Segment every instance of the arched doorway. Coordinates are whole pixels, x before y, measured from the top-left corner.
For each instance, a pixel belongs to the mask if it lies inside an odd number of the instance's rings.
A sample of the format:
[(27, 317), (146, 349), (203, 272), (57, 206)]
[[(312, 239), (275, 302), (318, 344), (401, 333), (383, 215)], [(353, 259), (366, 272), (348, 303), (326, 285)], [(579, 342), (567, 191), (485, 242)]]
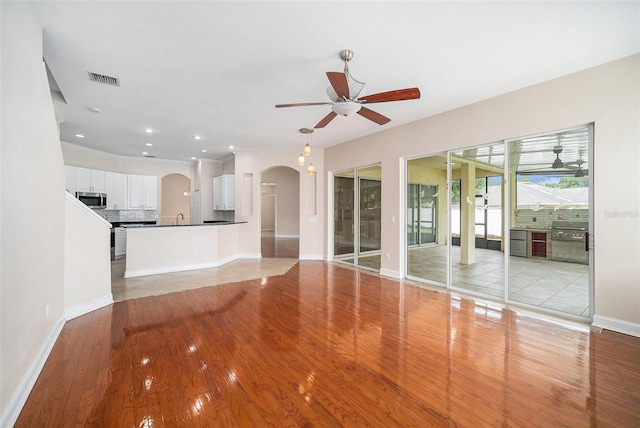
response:
[(161, 178), (161, 215), (160, 224), (164, 225), (187, 224), (191, 224), (191, 180), (187, 177), (181, 174), (170, 174)]
[(289, 167), (279, 166), (264, 171), (261, 175), (261, 252), (263, 258), (299, 258), (300, 208), (300, 175), (298, 171)]

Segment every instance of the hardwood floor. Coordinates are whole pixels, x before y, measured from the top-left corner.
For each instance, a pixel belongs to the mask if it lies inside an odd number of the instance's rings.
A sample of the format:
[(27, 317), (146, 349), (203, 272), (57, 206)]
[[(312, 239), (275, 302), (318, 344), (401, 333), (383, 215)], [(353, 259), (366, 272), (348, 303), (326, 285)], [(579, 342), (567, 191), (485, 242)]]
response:
[(275, 237), (272, 232), (263, 233), (261, 240), (261, 252), (263, 258), (299, 258), (299, 238), (283, 238)]
[(597, 333), (582, 325), (539, 318), (323, 262), (301, 261), (284, 275), (120, 302), (67, 322), (15, 426), (20, 427), (96, 426), (101, 427), (226, 426), (421, 426), (640, 426), (640, 339), (607, 331)]

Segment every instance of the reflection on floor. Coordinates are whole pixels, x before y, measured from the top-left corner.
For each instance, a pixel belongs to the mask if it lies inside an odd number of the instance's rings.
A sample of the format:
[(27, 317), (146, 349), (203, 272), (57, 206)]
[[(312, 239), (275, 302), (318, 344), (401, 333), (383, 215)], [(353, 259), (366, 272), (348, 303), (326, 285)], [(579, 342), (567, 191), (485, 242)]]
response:
[(152, 275), (125, 279), (124, 274), (126, 263), (126, 258), (111, 261), (112, 291), (114, 301), (120, 301), (150, 296), (155, 296), (175, 292), (249, 280), (274, 276), (283, 275), (298, 262), (298, 258), (283, 258), (239, 259), (219, 267), (158, 275)]
[(274, 231), (262, 231), (261, 242), (261, 247), (262, 257), (267, 258), (299, 258), (299, 238), (287, 238), (275, 237)]
[[(535, 258), (510, 257), (510, 300), (574, 315), (585, 317), (589, 317), (589, 282), (587, 265), (560, 262)], [(460, 247), (454, 246), (452, 250), (452, 283), (453, 287), (480, 293), (502, 299), (504, 295), (504, 261), (502, 252), (491, 250), (476, 249), (476, 263), (472, 265), (460, 265)], [(408, 252), (408, 275), (429, 280), (446, 286), (447, 246), (427, 246), (411, 248)]]
[[(381, 254), (378, 252), (373, 254), (361, 255), (358, 258), (358, 266), (371, 269), (379, 272), (381, 264)], [(347, 263), (353, 265), (354, 263), (354, 257), (342, 258), (336, 257), (336, 261)]]

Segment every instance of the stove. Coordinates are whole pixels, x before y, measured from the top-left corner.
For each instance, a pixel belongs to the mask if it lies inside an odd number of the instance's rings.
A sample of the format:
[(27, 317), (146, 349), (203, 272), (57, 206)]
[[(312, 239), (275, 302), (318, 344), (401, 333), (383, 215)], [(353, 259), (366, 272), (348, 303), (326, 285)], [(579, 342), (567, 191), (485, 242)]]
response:
[(588, 222), (553, 221), (551, 227), (551, 260), (585, 264), (588, 264), (589, 255), (588, 240)]

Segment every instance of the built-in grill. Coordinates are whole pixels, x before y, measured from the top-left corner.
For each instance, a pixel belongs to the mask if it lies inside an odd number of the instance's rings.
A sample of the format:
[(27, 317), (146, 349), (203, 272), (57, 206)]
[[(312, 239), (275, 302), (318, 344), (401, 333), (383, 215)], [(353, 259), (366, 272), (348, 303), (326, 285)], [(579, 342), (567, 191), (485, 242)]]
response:
[(588, 264), (588, 240), (588, 222), (553, 221), (551, 227), (551, 246), (552, 260), (576, 263)]

